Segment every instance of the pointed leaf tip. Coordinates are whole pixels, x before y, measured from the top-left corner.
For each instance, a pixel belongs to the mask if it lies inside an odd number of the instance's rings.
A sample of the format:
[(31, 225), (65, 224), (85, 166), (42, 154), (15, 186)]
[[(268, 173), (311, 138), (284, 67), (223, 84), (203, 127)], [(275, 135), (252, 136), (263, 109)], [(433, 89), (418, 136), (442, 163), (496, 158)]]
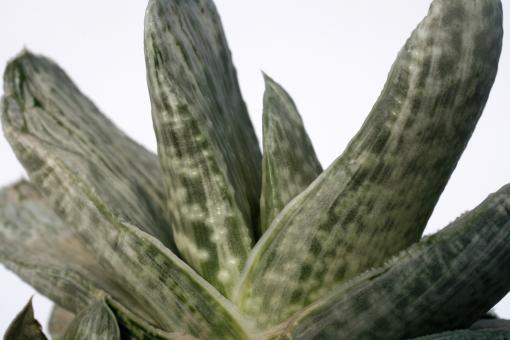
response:
[(4, 340), (45, 340), (47, 339), (43, 332), (42, 333), (42, 328), (38, 321), (34, 317), (34, 312), (31, 298), (25, 306), (18, 314), (12, 322), (8, 328), (4, 336)]
[(263, 73), (265, 83), (263, 121), (263, 145), (264, 149), (262, 165), (261, 222), (262, 233), (266, 230), (274, 219), (289, 201), (300, 193), (322, 172), (322, 168), (318, 160), (311, 142), (305, 130), (303, 122), (294, 102), (290, 96), (282, 87), (266, 74)]

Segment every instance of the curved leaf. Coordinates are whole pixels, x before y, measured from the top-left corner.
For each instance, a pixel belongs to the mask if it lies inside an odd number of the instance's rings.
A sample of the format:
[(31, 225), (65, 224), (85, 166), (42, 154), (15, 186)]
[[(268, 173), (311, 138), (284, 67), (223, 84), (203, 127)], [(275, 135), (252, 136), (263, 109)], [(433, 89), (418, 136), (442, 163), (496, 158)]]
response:
[[(99, 163), (87, 167), (86, 154), (71, 152), (67, 144), (51, 142), (54, 131), (34, 127), (29, 123), (35, 120), (45, 123), (46, 111), (55, 108), (47, 104), (43, 107), (29, 105), (32, 99), (41, 97), (41, 93), (32, 84), (32, 77), (50, 79), (61, 76), (63, 72), (47, 59), (25, 54), (12, 61), (7, 70), (6, 85), (2, 118), (5, 134), (16, 154), (27, 170), (31, 178), (48, 200), (49, 205), (63, 220), (101, 267), (103, 280), (116, 289), (106, 291), (116, 297), (120, 295), (125, 299), (118, 299), (126, 306), (133, 306), (138, 314), (151, 320), (155, 326), (164, 331), (185, 331), (193, 335), (204, 337), (245, 338), (244, 329), (235, 309), (217, 292), (158, 240), (135, 226), (116, 210), (112, 209), (101, 194), (102, 190), (97, 187), (100, 180), (95, 178), (107, 172), (102, 168), (106, 163)], [(51, 101), (78, 102), (83, 99), (77, 94), (67, 92), (66, 82), (48, 82), (55, 86), (49, 94), (51, 98), (42, 97), (42, 103)], [(15, 77), (18, 69), (25, 73), (25, 59), (38, 71), (24, 78)], [(67, 97), (55, 96), (55, 93), (66, 93)], [(69, 144), (80, 145), (79, 139)], [(74, 114), (85, 114), (78, 109)], [(134, 303), (126, 303), (127, 298)]]
[(64, 340), (121, 340), (120, 331), (115, 317), (110, 309), (103, 301), (99, 301), (79, 313), (69, 326), (65, 334)]
[(264, 149), (262, 165), (261, 222), (262, 233), (266, 230), (277, 215), (291, 199), (300, 193), (322, 172), (322, 168), (318, 160), (310, 140), (304, 127), (303, 122), (291, 97), (280, 85), (264, 74), (265, 84), (263, 122), (263, 143)]
[(167, 190), (169, 194), (168, 207), (172, 217), (174, 236), (180, 252), (189, 264), (227, 296), (236, 281), (254, 241), (255, 228), (258, 224), (260, 185), (260, 154), (258, 143), (241, 96), (230, 54), (216, 9), (210, 0), (189, 1), (167, 0), (150, 0), (148, 6), (145, 19), (145, 50), (148, 83), (152, 106), (152, 113), (158, 145), (158, 152), (165, 175)]
[[(108, 205), (118, 215), (156, 237), (167, 246), (174, 248), (171, 233), (171, 229), (164, 206), (165, 194), (162, 188), (162, 175), (157, 157), (130, 139), (107, 119), (88, 98), (84, 96), (62, 69), (48, 59), (35, 56), (25, 50), (17, 57), (9, 62), (4, 75), (4, 129), (14, 128), (29, 133), (54, 151), (59, 153), (60, 158), (66, 166), (72, 168), (94, 186), (95, 191)], [(16, 111), (24, 112), (23, 116), (10, 113)]]
[(400, 52), (391, 70), (382, 93), (361, 129), (341, 156), (279, 214), (251, 254), (236, 294), (236, 301), (243, 311), (256, 317), (261, 325), (274, 324), (324, 295), (336, 284), (349, 279), (404, 249), (419, 240), (427, 221), (469, 138), (484, 107), (496, 74), (502, 39), (502, 11), (500, 0), (434, 0), (428, 15), (418, 26)]
[(454, 329), (468, 328), (510, 291), (510, 276), (505, 269), (510, 259), (510, 185), (507, 185), (491, 195), (476, 208), (460, 217), (435, 235), (427, 237), (381, 267), (367, 272), (332, 290), (330, 294), (295, 315), (279, 328), (283, 333), (290, 333), (295, 339), (404, 339)]

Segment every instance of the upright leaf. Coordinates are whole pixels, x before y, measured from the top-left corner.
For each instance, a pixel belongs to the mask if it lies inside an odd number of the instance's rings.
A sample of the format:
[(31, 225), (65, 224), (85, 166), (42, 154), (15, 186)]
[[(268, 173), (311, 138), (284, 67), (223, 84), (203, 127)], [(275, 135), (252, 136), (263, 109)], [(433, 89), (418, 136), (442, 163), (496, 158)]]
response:
[(103, 301), (99, 301), (79, 313), (69, 326), (65, 334), (65, 340), (121, 340), (120, 331), (115, 317), (110, 309)]
[[(49, 130), (41, 128), (51, 116), (57, 115), (59, 103), (80, 103), (84, 100), (79, 93), (68, 91), (71, 84), (64, 82), (63, 71), (47, 59), (25, 54), (14, 60), (8, 67), (5, 78), (6, 94), (4, 100), (2, 121), (5, 133), (19, 159), (52, 208), (59, 215), (101, 267), (103, 280), (112, 288), (106, 291), (115, 296), (121, 295), (125, 300), (120, 300), (124, 306), (135, 306), (137, 315), (147, 315), (156, 327), (164, 331), (184, 331), (200, 337), (245, 338), (244, 328), (237, 313), (229, 303), (180, 259), (159, 241), (128, 221), (118, 210), (111, 208), (98, 185), (106, 185), (107, 179), (97, 179), (107, 173), (107, 162), (87, 163), (96, 156), (87, 152), (87, 148), (80, 148), (81, 143), (78, 137), (65, 144), (60, 142), (60, 129)], [(47, 79), (45, 83), (54, 86), (53, 90), (45, 93), (33, 85), (34, 79)], [(66, 111), (66, 116), (91, 114), (87, 111), (79, 110), (80, 104), (75, 112)], [(40, 98), (39, 103), (46, 103), (43, 107), (30, 105), (34, 103), (33, 98)], [(56, 106), (48, 105), (52, 101), (58, 102)], [(108, 182), (109, 186), (116, 183), (113, 179)], [(24, 73), (23, 79), (14, 75)], [(63, 97), (55, 94), (68, 93)], [(34, 126), (33, 121), (40, 123)]]
[(47, 339), (42, 330), (41, 326), (38, 321), (34, 317), (34, 313), (31, 299), (24, 308), (20, 312), (12, 322), (8, 328), (4, 336), (4, 340), (45, 340)]
[(58, 305), (54, 305), (51, 313), (49, 322), (48, 327), (52, 340), (60, 340), (64, 339), (64, 335), (70, 324), (75, 317), (75, 315), (63, 308)]
[(428, 15), (418, 26), (400, 52), (391, 70), (383, 91), (367, 119), (344, 153), (278, 216), (250, 256), (237, 293), (237, 301), (242, 310), (257, 317), (261, 324), (274, 324), (312, 302), (329, 291), (333, 285), (349, 279), (370, 267), (379, 265), (390, 256), (418, 241), (436, 203), (470, 137), (487, 99), (495, 77), (502, 43), (502, 11), (500, 0), (465, 1), (461, 0), (434, 0)]
[(258, 224), (258, 212), (260, 189), (260, 154), (258, 143), (241, 96), (230, 54), (217, 12), (211, 0), (188, 1), (172, 0), (151, 0), (146, 11), (145, 24), (145, 50), (148, 83), (152, 106), (152, 113), (161, 165), (165, 173), (168, 201), (176, 243), (184, 259), (207, 280), (227, 295), (238, 278), (241, 269), (254, 242), (254, 229)]
[(292, 99), (284, 89), (269, 77), (264, 75), (266, 89), (264, 95), (263, 130), (263, 144), (264, 150), (262, 164), (261, 225), (263, 233), (273, 220), (289, 201), (300, 193), (322, 172), (322, 168), (318, 160), (310, 140), (305, 130), (302, 120)]
[(467, 328), (486, 313), (510, 291), (510, 276), (506, 268), (510, 260), (510, 185), (506, 185), (497, 192), (491, 195), (475, 209), (463, 215), (437, 234), (427, 237), (381, 267), (367, 272), (332, 290), (330, 294), (292, 317), (281, 329), (298, 339), (405, 339), (448, 330)]

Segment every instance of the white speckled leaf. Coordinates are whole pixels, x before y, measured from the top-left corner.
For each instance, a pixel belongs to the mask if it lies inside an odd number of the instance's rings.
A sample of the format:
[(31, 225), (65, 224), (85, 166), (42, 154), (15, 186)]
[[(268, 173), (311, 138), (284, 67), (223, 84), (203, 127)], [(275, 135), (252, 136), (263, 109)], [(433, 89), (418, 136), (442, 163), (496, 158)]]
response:
[(510, 259), (510, 185), (506, 185), (470, 212), (464, 214), (437, 234), (425, 238), (381, 267), (362, 274), (351, 281), (332, 290), (327, 296), (293, 316), (287, 324), (282, 325), (283, 332), (292, 334), (292, 339), (404, 339), (454, 329), (467, 328), (491, 309), (510, 289), (510, 277), (506, 269)]
[(169, 194), (168, 205), (177, 246), (184, 259), (207, 280), (228, 296), (254, 242), (259, 213), (261, 159), (258, 143), (241, 96), (230, 54), (217, 12), (211, 0), (184, 1), (176, 0), (150, 0), (148, 6), (145, 19), (145, 51), (148, 83), (152, 106), (152, 114), (158, 145), (158, 152), (165, 175), (167, 190)]
[(99, 301), (79, 313), (69, 326), (65, 334), (64, 340), (119, 340), (121, 339), (119, 327), (113, 313), (104, 301)]
[(41, 326), (38, 321), (34, 317), (34, 313), (31, 299), (27, 304), (19, 313), (12, 322), (8, 328), (4, 336), (3, 340), (45, 340), (47, 339), (42, 330)]
[[(158, 240), (131, 223), (116, 210), (111, 208), (101, 194), (104, 190), (97, 187), (100, 180), (94, 177), (104, 175), (105, 171), (102, 167), (109, 163), (87, 163), (84, 159), (95, 158), (93, 155), (71, 152), (66, 144), (53, 142), (60, 130), (49, 130), (34, 127), (32, 121), (45, 122), (45, 112), (55, 109), (54, 116), (59, 111), (48, 104), (50, 100), (80, 103), (83, 99), (76, 93), (69, 93), (68, 84), (56, 81), (48, 99), (33, 84), (32, 76), (45, 79), (60, 76), (63, 72), (45, 58), (25, 54), (12, 61), (6, 72), (2, 121), (5, 134), (20, 161), (51, 207), (63, 220), (101, 267), (105, 280), (116, 289), (109, 294), (120, 294), (133, 300), (137, 314), (148, 315), (155, 326), (164, 331), (185, 331), (200, 337), (244, 338), (244, 330), (236, 311), (218, 292)], [(33, 74), (24, 69), (25, 59), (38, 71)], [(104, 184), (108, 189), (115, 181), (106, 179)], [(74, 114), (85, 114), (79, 104)], [(33, 106), (35, 96), (43, 106)], [(70, 144), (77, 147), (81, 145), (78, 138)], [(14, 75), (24, 73), (23, 79)]]
[(30, 134), (52, 147), (66, 166), (74, 169), (90, 183), (96, 192), (108, 205), (118, 215), (156, 237), (167, 246), (174, 248), (171, 233), (171, 228), (165, 213), (165, 193), (162, 187), (163, 180), (157, 156), (151, 153), (130, 139), (107, 119), (89, 99), (84, 96), (63, 70), (48, 59), (34, 56), (29, 51), (23, 51), (19, 57), (9, 62), (4, 75), (5, 81), (6, 111), (13, 107), (25, 113), (22, 120), (15, 116), (9, 117), (10, 124), (20, 130), (29, 130)]
[(418, 240), (437, 201), (469, 139), (485, 105), (497, 71), (502, 39), (502, 8), (499, 0), (434, 0), (428, 16), (420, 23), (399, 54), (391, 70), (382, 93), (361, 129), (341, 156), (279, 214), (251, 254), (236, 294), (236, 301), (243, 311), (257, 317), (259, 324), (275, 324), (328, 292), (333, 285), (351, 278), (370, 267), (375, 266)]
[(263, 122), (263, 143), (264, 151), (262, 163), (261, 222), (262, 233), (266, 230), (276, 216), (290, 200), (300, 193), (323, 171), (304, 127), (303, 122), (292, 99), (285, 90), (268, 76), (264, 74), (265, 84)]
[(72, 313), (61, 307), (57, 305), (54, 305), (51, 313), (50, 318), (48, 325), (48, 329), (51, 336), (52, 340), (62, 340), (66, 331), (71, 323), (75, 317), (75, 314)]
[[(73, 229), (66, 226), (61, 220), (48, 206), (34, 187), (25, 181), (21, 181), (0, 191), (0, 261), (37, 290), (70, 311), (76, 313), (84, 309), (99, 297), (105, 297), (118, 316), (122, 326), (130, 331), (130, 334), (139, 334), (141, 339), (152, 334), (159, 335), (153, 339), (171, 339), (165, 332), (156, 329), (147, 322), (151, 320), (150, 314), (145, 312), (146, 306), (140, 305), (133, 298), (130, 292), (126, 292), (121, 285), (116, 284), (110, 280), (110, 275), (94, 262), (94, 257), (74, 234)], [(115, 300), (118, 299), (144, 317), (146, 321), (127, 310), (125, 306)], [(111, 292), (114, 297), (108, 295), (105, 291)]]

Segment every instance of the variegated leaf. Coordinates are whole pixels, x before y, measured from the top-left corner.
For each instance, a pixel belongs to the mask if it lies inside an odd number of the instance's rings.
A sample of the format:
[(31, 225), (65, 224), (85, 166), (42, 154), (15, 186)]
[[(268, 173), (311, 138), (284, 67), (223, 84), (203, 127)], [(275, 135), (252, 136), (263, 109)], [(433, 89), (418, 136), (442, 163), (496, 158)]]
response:
[(23, 118), (8, 114), (4, 115), (7, 124), (21, 130), (28, 131), (48, 147), (58, 151), (61, 159), (67, 167), (72, 168), (94, 186), (94, 190), (118, 215), (156, 237), (167, 246), (173, 247), (170, 224), (165, 211), (165, 193), (162, 187), (162, 175), (157, 157), (130, 139), (108, 120), (88, 98), (84, 96), (62, 69), (48, 59), (34, 57), (29, 51), (23, 51), (20, 56), (9, 62), (4, 75), (5, 88), (5, 111), (19, 110), (24, 113)]
[(4, 336), (4, 340), (45, 340), (47, 339), (42, 330), (41, 326), (38, 321), (34, 317), (34, 313), (31, 299), (24, 308), (20, 312), (12, 322), (8, 328)]
[[(169, 339), (163, 331), (159, 331), (149, 324), (151, 320), (150, 314), (145, 312), (146, 306), (139, 305), (129, 292), (124, 290), (122, 285), (112, 284), (108, 274), (95, 261), (93, 256), (74, 233), (72, 228), (67, 227), (61, 220), (48, 206), (34, 187), (24, 180), (0, 191), (0, 261), (37, 290), (68, 310), (76, 313), (84, 309), (99, 297), (106, 297), (124, 327), (132, 333), (140, 334), (140, 338), (153, 334), (159, 335), (153, 339)], [(147, 320), (144, 321), (126, 309), (126, 307), (115, 300), (116, 298), (132, 308)], [(54, 333), (51, 323), (49, 332)], [(104, 292), (109, 291), (115, 298)]]
[(79, 313), (69, 326), (65, 334), (64, 340), (121, 340), (120, 331), (114, 315), (104, 301), (99, 301)]
[(259, 323), (265, 325), (276, 323), (327, 293), (333, 285), (349, 279), (372, 266), (376, 266), (389, 257), (419, 240), (426, 223), (468, 140), (484, 107), (496, 74), (502, 39), (502, 11), (500, 0), (434, 0), (428, 15), (418, 26), (400, 52), (391, 70), (382, 93), (361, 129), (341, 156), (279, 214), (250, 256), (236, 295), (237, 302), (242, 310), (257, 317)]
[[(212, 287), (158, 240), (141, 230), (116, 209), (110, 208), (108, 200), (100, 194), (114, 183), (107, 178), (100, 179), (108, 170), (102, 169), (107, 163), (89, 163), (88, 159), (95, 157), (86, 146), (75, 151), (72, 147), (80, 148), (82, 139), (78, 137), (67, 143), (61, 143), (60, 129), (50, 130), (42, 128), (49, 116), (58, 116), (59, 108), (64, 109), (64, 103), (76, 103), (77, 107), (65, 112), (66, 116), (91, 114), (80, 107), (87, 103), (78, 92), (68, 92), (71, 84), (64, 82), (63, 71), (47, 59), (25, 53), (10, 63), (6, 71), (5, 84), (5, 93), (2, 118), (4, 131), (17, 156), (26, 169), (34, 183), (40, 188), (50, 207), (59, 215), (101, 267), (102, 278), (115, 290), (105, 289), (112, 295), (131, 299), (133, 304), (126, 303), (124, 299), (118, 299), (126, 306), (136, 306), (136, 313), (143, 316), (147, 315), (154, 325), (164, 331), (185, 331), (200, 337), (245, 338), (245, 331), (236, 310)], [(33, 85), (37, 79), (46, 79), (45, 84), (52, 84), (51, 91), (43, 92)], [(45, 104), (33, 105), (35, 99)], [(99, 183), (103, 183), (107, 188), (98, 188)], [(57, 110), (51, 115), (45, 111)], [(34, 120), (40, 123), (34, 126)]]
[(261, 223), (263, 233), (276, 216), (290, 200), (300, 193), (322, 172), (322, 168), (318, 160), (310, 140), (305, 130), (302, 120), (292, 99), (285, 90), (268, 76), (264, 74), (265, 84), (263, 122), (263, 146), (264, 150), (262, 164)]
[(437, 234), (427, 237), (381, 267), (371, 270), (332, 290), (330, 294), (293, 316), (280, 327), (281, 332), (297, 339), (404, 339), (454, 329), (468, 328), (510, 291), (510, 275), (506, 269), (510, 259), (510, 185), (506, 185), (497, 192), (491, 195), (475, 209), (461, 216)]
[(225, 294), (229, 294), (254, 242), (255, 228), (258, 224), (260, 187), (260, 154), (258, 143), (241, 96), (230, 54), (217, 12), (211, 0), (188, 1), (172, 0), (151, 0), (146, 11), (145, 24), (145, 51), (148, 83), (152, 106), (152, 114), (158, 145), (158, 152), (165, 175), (168, 196), (168, 209), (172, 217), (174, 236), (180, 252), (186, 261), (205, 278)]
[(75, 316), (74, 314), (61, 307), (58, 305), (54, 305), (51, 313), (49, 322), (48, 327), (52, 340), (62, 340), (66, 331), (73, 320)]

